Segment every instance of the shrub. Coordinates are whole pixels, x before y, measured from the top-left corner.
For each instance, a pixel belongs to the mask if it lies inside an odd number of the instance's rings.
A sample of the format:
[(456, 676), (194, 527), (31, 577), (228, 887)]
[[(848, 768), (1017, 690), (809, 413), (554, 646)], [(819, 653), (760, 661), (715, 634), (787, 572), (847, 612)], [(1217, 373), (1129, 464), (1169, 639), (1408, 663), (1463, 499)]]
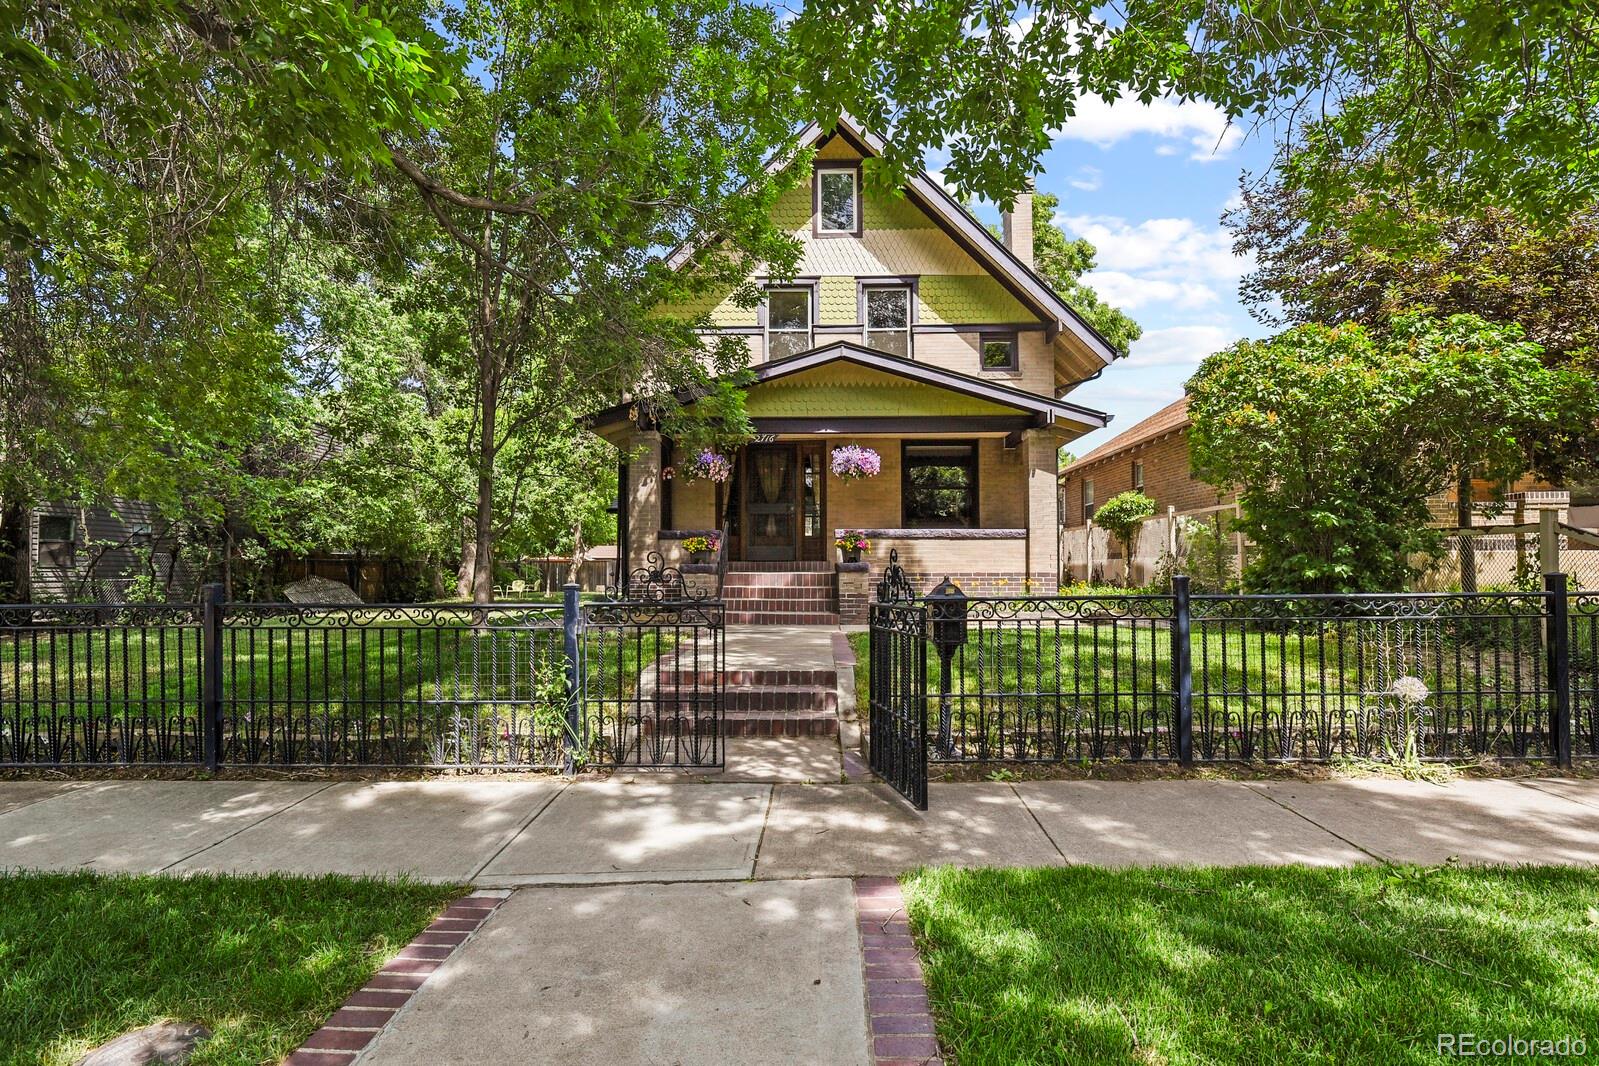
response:
[(1142, 523), (1155, 514), (1156, 503), (1139, 491), (1127, 491), (1112, 497), (1094, 513), (1093, 521), (1121, 541), (1124, 557), (1124, 584), (1130, 587), (1132, 580), (1133, 539)]

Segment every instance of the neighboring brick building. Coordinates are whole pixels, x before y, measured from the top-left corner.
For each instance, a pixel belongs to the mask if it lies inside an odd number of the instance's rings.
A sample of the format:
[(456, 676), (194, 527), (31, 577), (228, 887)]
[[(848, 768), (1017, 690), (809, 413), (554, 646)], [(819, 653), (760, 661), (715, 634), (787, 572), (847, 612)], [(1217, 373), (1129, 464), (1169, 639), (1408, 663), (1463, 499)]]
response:
[(1211, 485), (1192, 477), (1189, 460), (1187, 399), (1186, 395), (1088, 453), (1060, 472), (1060, 511), (1064, 528), (1082, 527), (1095, 508), (1119, 493), (1137, 489), (1154, 500), (1160, 513), (1173, 506), (1179, 514), (1230, 502), (1235, 494), (1219, 492)]

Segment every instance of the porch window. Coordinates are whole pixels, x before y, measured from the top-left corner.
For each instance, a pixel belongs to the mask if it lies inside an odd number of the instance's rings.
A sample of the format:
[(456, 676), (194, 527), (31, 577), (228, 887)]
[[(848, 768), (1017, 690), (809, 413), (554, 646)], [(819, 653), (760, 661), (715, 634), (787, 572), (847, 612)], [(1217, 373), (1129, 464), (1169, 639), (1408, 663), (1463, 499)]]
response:
[(37, 544), (37, 564), (43, 567), (69, 569), (75, 566), (76, 548), (75, 519), (69, 515), (43, 515), (39, 517)]
[(980, 365), (985, 371), (1013, 371), (1018, 369), (1018, 350), (1017, 335), (1013, 333), (1006, 334), (985, 334), (980, 337), (981, 345)]
[(1083, 520), (1086, 522), (1091, 520), (1096, 509), (1094, 495), (1094, 482), (1092, 478), (1085, 478), (1082, 483), (1082, 504)]
[(906, 358), (911, 356), (910, 327), (910, 291), (909, 287), (896, 286), (892, 287), (874, 287), (865, 289), (865, 343), (868, 347)]
[(816, 171), (817, 230), (819, 234), (856, 234), (859, 230), (859, 202), (857, 172), (853, 169), (824, 169)]
[(909, 528), (969, 528), (978, 526), (978, 463), (976, 442), (908, 442), (903, 445), (902, 468), (903, 525)]
[(768, 295), (767, 328), (767, 358), (775, 360), (807, 350), (813, 346), (812, 329), (811, 291), (807, 289), (772, 289)]

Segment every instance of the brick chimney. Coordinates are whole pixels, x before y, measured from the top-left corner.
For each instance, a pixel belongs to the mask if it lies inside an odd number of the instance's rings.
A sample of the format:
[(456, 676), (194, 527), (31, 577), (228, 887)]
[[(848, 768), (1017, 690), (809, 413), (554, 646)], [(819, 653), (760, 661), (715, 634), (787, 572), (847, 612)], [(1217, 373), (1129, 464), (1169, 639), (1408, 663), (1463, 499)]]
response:
[(1003, 242), (1014, 255), (1030, 268), (1034, 265), (1033, 216), (1033, 184), (1030, 179), (1026, 188), (1016, 196), (1013, 210), (1002, 212), (1002, 232)]

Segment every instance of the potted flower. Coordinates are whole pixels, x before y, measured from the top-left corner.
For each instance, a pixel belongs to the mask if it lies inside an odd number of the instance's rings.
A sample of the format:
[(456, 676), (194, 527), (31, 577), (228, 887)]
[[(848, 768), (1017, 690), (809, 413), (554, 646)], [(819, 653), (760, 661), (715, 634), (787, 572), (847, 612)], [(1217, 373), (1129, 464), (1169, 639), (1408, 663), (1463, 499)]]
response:
[(834, 545), (842, 551), (844, 561), (848, 563), (860, 563), (862, 552), (869, 550), (870, 544), (863, 530), (838, 530)]
[(714, 532), (707, 535), (694, 535), (686, 538), (682, 541), (684, 550), (689, 553), (691, 563), (706, 563), (710, 561), (710, 556), (720, 549), (720, 533)]
[(831, 454), (831, 469), (834, 476), (843, 480), (853, 480), (877, 476), (881, 471), (881, 458), (875, 450), (852, 444), (835, 448)]
[(704, 449), (695, 455), (685, 466), (681, 473), (685, 480), (692, 481), (704, 479), (719, 483), (727, 481), (730, 476), (732, 467), (729, 458), (710, 449)]

